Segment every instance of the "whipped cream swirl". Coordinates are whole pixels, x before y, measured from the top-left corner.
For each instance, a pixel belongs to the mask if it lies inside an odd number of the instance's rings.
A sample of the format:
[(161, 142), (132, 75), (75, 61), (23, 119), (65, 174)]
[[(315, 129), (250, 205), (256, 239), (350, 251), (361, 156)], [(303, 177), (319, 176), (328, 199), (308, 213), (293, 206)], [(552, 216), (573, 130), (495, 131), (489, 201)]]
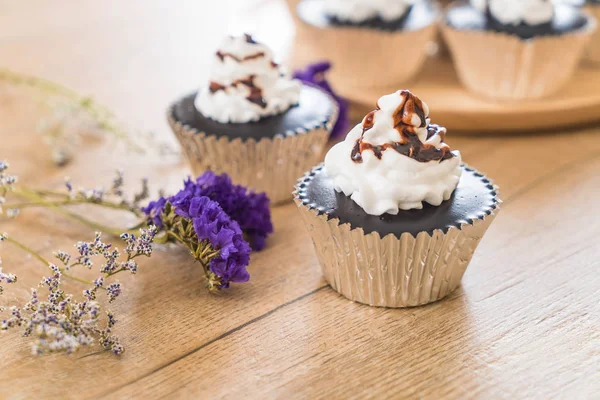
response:
[(222, 43), (215, 56), (215, 61), (210, 76), (210, 84), (200, 89), (195, 100), (195, 105), (198, 111), (206, 117), (222, 123), (245, 123), (258, 120), (265, 117), (282, 113), (298, 103), (302, 86), (301, 82), (290, 78), (283, 73), (279, 65), (273, 61), (273, 55), (271, 49), (257, 42), (248, 34), (240, 37), (227, 37)]
[(416, 0), (325, 0), (324, 5), (324, 10), (327, 15), (335, 18), (341, 21), (348, 22), (359, 23), (371, 19), (379, 17), (385, 21), (393, 21), (399, 19), (405, 15)]
[(470, 0), (471, 4), (478, 10), (483, 13), (489, 12), (491, 16), (501, 23), (507, 25), (518, 25), (522, 23), (533, 26), (549, 23), (552, 21), (554, 14), (554, 6), (552, 0)]
[(349, 196), (369, 215), (398, 214), (399, 210), (421, 209), (424, 202), (437, 206), (450, 198), (458, 183), (462, 172), (460, 155), (458, 151), (452, 152), (444, 141), (446, 129), (430, 123), (428, 106), (409, 91), (404, 90), (379, 98), (377, 105), (377, 109), (368, 114), (347, 136), (345, 140), (332, 148), (328, 153), (325, 160), (326, 173), (333, 179), (335, 190)]

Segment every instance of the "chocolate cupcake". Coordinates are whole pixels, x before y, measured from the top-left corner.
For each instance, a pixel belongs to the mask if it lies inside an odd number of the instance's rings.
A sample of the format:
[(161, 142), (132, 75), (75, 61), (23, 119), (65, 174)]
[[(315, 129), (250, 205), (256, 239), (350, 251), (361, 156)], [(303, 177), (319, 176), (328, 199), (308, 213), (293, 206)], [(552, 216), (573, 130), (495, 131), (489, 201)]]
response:
[(321, 60), (330, 60), (334, 67), (331, 80), (338, 93), (351, 98), (360, 95), (363, 88), (382, 87), (407, 82), (415, 76), (426, 59), (426, 45), (435, 40), (439, 10), (431, 2), (423, 0), (300, 0), (295, 9), (296, 25), (295, 64), (299, 65)]
[(334, 289), (349, 299), (374, 306), (395, 307), (419, 306), (439, 300), (457, 288), (479, 242), (498, 212), (500, 202), (496, 188), (484, 175), (462, 164), (460, 152), (451, 150), (445, 142), (446, 129), (430, 123), (428, 106), (407, 90), (379, 98), (376, 110), (370, 113), (350, 132), (345, 140), (333, 147), (327, 155), (324, 165), (317, 166), (298, 181), (295, 193), (295, 200), (308, 227), (325, 277)]
[[(594, 33), (586, 49), (585, 54), (585, 59), (594, 63), (600, 65), (600, 30), (597, 29)], [(600, 0), (581, 0), (580, 3), (583, 3), (583, 9), (589, 14), (594, 17), (597, 21), (600, 20)]]
[(443, 25), (443, 33), (452, 53), (455, 66), (461, 82), (472, 92), (496, 99), (529, 99), (545, 97), (557, 92), (566, 85), (571, 78), (596, 27), (596, 20), (576, 8), (568, 5), (555, 5), (551, 0), (524, 0), (508, 2), (504, 0), (471, 0), (468, 4), (464, 3), (449, 7)]
[(289, 191), (300, 174), (320, 159), (333, 125), (337, 121), (338, 109), (336, 102), (329, 94), (315, 86), (304, 84), (297, 80), (290, 79), (273, 59), (271, 50), (254, 40), (250, 35), (226, 38), (215, 55), (215, 62), (209, 82), (197, 92), (184, 97), (173, 104), (168, 111), (168, 119), (195, 174), (200, 174), (207, 170), (230, 175), (234, 182), (268, 194), (273, 204), (291, 200)]

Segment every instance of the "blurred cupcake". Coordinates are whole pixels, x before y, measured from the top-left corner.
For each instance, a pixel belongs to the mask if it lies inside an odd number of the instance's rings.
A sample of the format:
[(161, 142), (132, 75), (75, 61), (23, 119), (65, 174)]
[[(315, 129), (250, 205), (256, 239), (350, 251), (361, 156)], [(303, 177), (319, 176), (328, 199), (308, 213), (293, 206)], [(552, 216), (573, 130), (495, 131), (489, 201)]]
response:
[(326, 156), (325, 163), (314, 168), (299, 181), (295, 193), (295, 200), (308, 227), (325, 277), (334, 289), (349, 299), (374, 306), (397, 307), (418, 306), (439, 300), (457, 288), (479, 242), (498, 212), (499, 199), (494, 185), (480, 173), (461, 164), (460, 152), (451, 150), (445, 142), (446, 129), (430, 123), (428, 106), (408, 91), (399, 91), (379, 99), (376, 110), (371, 112), (347, 136), (345, 140), (332, 148)]
[(331, 129), (337, 118), (338, 108), (333, 98), (315, 85), (304, 84), (288, 77), (274, 61), (271, 50), (256, 41), (249, 34), (241, 37), (227, 37), (216, 53), (209, 82), (198, 91), (175, 102), (168, 110), (168, 119), (195, 174), (209, 170), (219, 173), (227, 173), (234, 182), (268, 194), (273, 204), (291, 200), (290, 189), (294, 184), (297, 176), (320, 159)]
[[(571, 5), (571, 6), (580, 7), (590, 15), (594, 17), (596, 21), (600, 20), (600, 0), (554, 0), (555, 3)], [(597, 64), (600, 64), (600, 29), (596, 29), (590, 41), (587, 46), (584, 57), (585, 61), (590, 61)]]
[(296, 7), (296, 21), (295, 64), (302, 65), (319, 60), (328, 60), (333, 64), (334, 68), (331, 78), (333, 85), (340, 94), (351, 98), (361, 94), (361, 88), (385, 87), (408, 81), (416, 75), (426, 58), (426, 45), (436, 39), (438, 11), (429, 1), (421, 0), (301, 0)]
[(472, 92), (496, 99), (533, 99), (551, 95), (565, 86), (571, 78), (596, 27), (595, 20), (574, 7), (566, 5), (554, 5), (550, 0), (471, 0), (469, 4), (451, 5), (446, 14), (443, 32), (451, 51), (460, 80)]
[[(597, 29), (594, 33), (590, 42), (587, 47), (585, 57), (586, 60), (599, 64), (600, 64), (600, 30)], [(583, 4), (583, 9), (591, 15), (598, 21), (600, 20), (600, 0), (580, 0)]]

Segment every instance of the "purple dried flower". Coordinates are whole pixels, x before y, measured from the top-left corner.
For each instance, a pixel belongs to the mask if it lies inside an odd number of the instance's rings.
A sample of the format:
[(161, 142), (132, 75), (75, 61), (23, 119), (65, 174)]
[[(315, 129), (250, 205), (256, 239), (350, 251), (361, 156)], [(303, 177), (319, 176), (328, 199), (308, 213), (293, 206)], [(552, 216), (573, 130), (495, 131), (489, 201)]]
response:
[[(83, 301), (77, 301), (73, 295), (66, 293), (60, 282), (64, 272), (58, 265), (49, 264), (51, 275), (42, 279), (40, 285), (48, 290), (47, 299), (39, 299), (37, 290), (32, 290), (31, 300), (21, 308), (14, 307), (10, 309), (10, 315), (0, 322), (0, 331), (22, 326), (24, 336), (32, 336), (34, 340), (32, 350), (35, 355), (47, 352), (64, 352), (69, 354), (84, 346), (91, 345), (97, 338), (102, 346), (116, 354), (121, 354), (125, 350), (111, 331), (117, 320), (108, 311), (105, 329), (100, 326), (101, 305), (95, 300), (100, 289), (106, 292), (109, 302), (113, 302), (123, 291), (119, 283), (108, 281), (112, 275), (124, 271), (137, 269), (137, 263), (132, 259), (152, 253), (151, 245), (157, 229), (153, 226), (145, 230), (141, 229), (137, 240), (134, 234), (123, 235), (134, 239), (132, 253), (128, 253), (126, 261), (117, 261), (120, 254), (111, 244), (103, 243), (99, 232), (92, 242), (78, 242), (76, 246), (80, 256), (72, 257), (64, 252), (55, 252), (56, 257), (65, 264), (65, 269), (78, 265), (92, 265), (91, 257), (102, 257), (107, 262), (100, 268), (104, 275), (89, 283), (90, 287), (83, 291)], [(4, 274), (0, 271), (0, 281), (9, 281), (15, 279), (12, 275)]]
[(147, 206), (142, 208), (142, 211), (149, 217), (151, 221), (156, 227), (161, 228), (163, 227), (162, 216), (163, 211), (167, 202), (167, 199), (161, 196), (158, 200), (150, 202)]
[(35, 311), (37, 307), (36, 307), (39, 302), (39, 299), (37, 290), (32, 288), (31, 290), (32, 294), (31, 293), (31, 298), (28, 303), (25, 304), (24, 309), (27, 311)]
[(118, 342), (113, 342), (111, 346), (111, 350), (115, 355), (119, 355), (123, 354), (124, 350), (124, 347)]
[(10, 218), (15, 218), (19, 215), (20, 211), (19, 209), (7, 209), (6, 212), (7, 217)]
[[(2, 272), (2, 268), (0, 268), (0, 283), (5, 282), (8, 284), (14, 283), (17, 281), (17, 277), (15, 275)], [(0, 284), (0, 294), (4, 293), (3, 292), (3, 288)]]
[(89, 301), (92, 301), (96, 299), (96, 288), (91, 288), (93, 289), (85, 289), (83, 292), (83, 297)]
[(337, 102), (339, 109), (338, 119), (331, 132), (331, 138), (337, 138), (342, 136), (347, 133), (349, 121), (348, 110), (348, 102), (336, 94), (331, 86), (325, 77), (326, 72), (330, 70), (331, 66), (330, 62), (318, 62), (307, 66), (304, 70), (295, 71), (294, 78), (301, 80), (303, 82), (316, 85), (330, 94)]
[(157, 232), (156, 226), (151, 226), (147, 229), (140, 229), (140, 235), (137, 239), (137, 241), (134, 247), (136, 251), (136, 255), (144, 255), (148, 257), (152, 256), (152, 245)]
[(71, 258), (71, 255), (63, 251), (59, 251), (54, 253), (54, 256), (66, 266), (68, 266), (69, 263)]
[(106, 251), (103, 255), (103, 258), (104, 256), (106, 262), (102, 267), (100, 271), (103, 273), (110, 274), (114, 272), (118, 269), (119, 264), (117, 260), (120, 256), (120, 252), (116, 249), (111, 252)]
[(194, 181), (188, 178), (184, 183), (184, 188), (174, 196), (167, 198), (162, 197), (152, 202), (142, 210), (156, 226), (163, 228), (162, 214), (167, 202), (171, 203), (175, 209), (188, 209), (190, 200), (194, 197), (205, 196), (218, 203), (228, 216), (238, 223), (246, 238), (251, 244), (253, 249), (258, 251), (263, 249), (266, 244), (266, 239), (273, 231), (270, 209), (270, 202), (266, 194), (252, 192), (243, 186), (233, 184), (229, 176), (225, 174), (217, 175), (211, 172), (206, 172)]
[(107, 311), (107, 324), (108, 328), (112, 328), (116, 323), (117, 322), (113, 314), (109, 311)]
[[(143, 255), (150, 257), (152, 254), (152, 244), (157, 232), (156, 226), (152, 225), (147, 229), (140, 229), (140, 236), (136, 237), (134, 233), (124, 233), (119, 237), (126, 242), (126, 246), (125, 251), (131, 258)], [(133, 270), (132, 268), (123, 268), (126, 269)]]
[(119, 196), (123, 196), (124, 175), (122, 170), (118, 169), (116, 172), (116, 175), (114, 179), (113, 179), (111, 191), (116, 195)]
[[(269, 206), (269, 200), (266, 195), (250, 192), (242, 186), (233, 185), (230, 178), (224, 174), (220, 176), (207, 172), (195, 181), (189, 179), (184, 182), (184, 188), (169, 198), (161, 197), (142, 209), (152, 222), (188, 246), (197, 260), (204, 266), (209, 282), (209, 287), (219, 289), (229, 287), (230, 282), (245, 282), (250, 278), (246, 268), (249, 263), (250, 246), (244, 239), (244, 234), (253, 244), (255, 249), (263, 249), (266, 237), (273, 231)], [(127, 235), (122, 237), (131, 247), (135, 237)], [(141, 236), (136, 245), (139, 250), (145, 247)], [(126, 269), (136, 272), (134, 266)]]
[(79, 241), (75, 246), (81, 256), (89, 256), (92, 254), (93, 248), (90, 244), (91, 243), (87, 242)]
[(227, 174), (217, 175), (211, 172), (207, 172), (197, 178), (195, 185), (200, 195), (207, 196), (212, 200), (217, 202), (230, 217), (238, 223), (246, 238), (250, 243), (253, 249), (259, 251), (265, 247), (266, 243), (266, 239), (273, 231), (270, 209), (270, 201), (265, 193), (257, 193), (249, 191), (246, 187), (239, 185), (234, 185)]
[(0, 281), (3, 281), (9, 284), (11, 283), (15, 283), (17, 279), (15, 275), (13, 274), (4, 273), (2, 272), (2, 268), (0, 268)]
[(137, 272), (138, 265), (136, 261), (134, 260), (130, 260), (126, 262), (125, 261), (122, 265), (122, 268), (125, 270), (129, 270), (132, 274), (136, 274)]
[(139, 192), (135, 193), (133, 201), (133, 204), (139, 206), (139, 203), (149, 197), (149, 193), (148, 178), (143, 178), (141, 182), (142, 186)]
[(182, 202), (189, 201), (190, 196), (205, 196), (218, 203), (231, 219), (237, 222), (254, 250), (262, 250), (265, 246), (266, 239), (273, 231), (269, 206), (269, 200), (266, 194), (250, 192), (243, 186), (233, 184), (229, 176), (225, 174), (217, 175), (209, 171), (198, 177), (195, 182), (188, 178), (184, 183), (184, 188), (176, 195), (169, 199), (175, 208), (188, 206)]
[(109, 302), (112, 303), (121, 293), (121, 285), (118, 283), (113, 283), (106, 287), (106, 291), (109, 299)]
[[(247, 242), (243, 239), (242, 232), (238, 223), (230, 218), (223, 210), (217, 202), (211, 200), (207, 197), (197, 197), (191, 194), (179, 193), (176, 200), (179, 206), (175, 208), (177, 215), (192, 221), (195, 233), (199, 242), (207, 241), (212, 249), (218, 253), (211, 257), (209, 269), (219, 278), (219, 288), (228, 288), (230, 282), (245, 282), (249, 280), (249, 275), (246, 268), (250, 260), (250, 248)], [(209, 250), (204, 248), (203, 253)]]
[(103, 277), (99, 277), (95, 280), (94, 281), (94, 287), (97, 288), (102, 287), (104, 284), (104, 279)]

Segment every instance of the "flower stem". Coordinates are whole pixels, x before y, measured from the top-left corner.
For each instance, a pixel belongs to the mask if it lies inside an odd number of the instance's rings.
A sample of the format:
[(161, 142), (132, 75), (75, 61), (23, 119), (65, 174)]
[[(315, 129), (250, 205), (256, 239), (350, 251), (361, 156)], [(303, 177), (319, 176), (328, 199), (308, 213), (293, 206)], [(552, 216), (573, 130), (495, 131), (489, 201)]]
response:
[[(54, 191), (46, 190), (33, 189), (26, 187), (20, 186), (12, 190), (17, 195), (24, 192), (36, 195), (39, 200), (28, 203), (15, 204), (11, 204), (11, 207), (15, 208), (41, 206), (51, 206), (56, 205), (58, 206), (67, 205), (88, 204), (101, 206), (107, 208), (131, 212), (137, 216), (141, 216), (140, 215), (138, 210), (120, 202), (114, 202), (103, 200), (91, 200), (79, 198), (70, 198), (69, 194)], [(49, 200), (45, 197), (60, 197), (62, 200)]]
[(51, 263), (37, 252), (26, 245), (14, 239), (9, 236), (8, 236), (4, 239), (8, 242), (19, 248), (32, 256), (41, 262), (47, 265), (50, 265)]
[(127, 269), (123, 268), (105, 274), (107, 278), (117, 274), (121, 272), (127, 271)]
[(129, 147), (140, 153), (144, 153), (144, 149), (133, 141), (125, 130), (118, 126), (113, 122), (116, 118), (110, 110), (105, 107), (95, 104), (91, 98), (82, 96), (73, 90), (54, 82), (37, 77), (20, 74), (5, 68), (0, 68), (0, 79), (16, 85), (28, 86), (39, 90), (50, 95), (63, 97), (68, 99), (75, 103), (97, 121), (102, 129), (125, 141)]
[(77, 277), (76, 276), (65, 273), (61, 267), (61, 272), (63, 276), (69, 279), (88, 285), (93, 286), (94, 284), (93, 282)]
[[(127, 211), (139, 216), (137, 212), (127, 207), (117, 203), (113, 203), (106, 201), (93, 201), (73, 199), (65, 200), (52, 201), (44, 200), (34, 201), (19, 203), (5, 204), (5, 207), (16, 208), (41, 207), (55, 207), (70, 206), (82, 204), (88, 204), (95, 205), (116, 210)], [(15, 191), (16, 194), (19, 195), (19, 191)]]
[[(16, 240), (9, 236), (6, 236), (5, 239), (8, 242), (19, 248), (47, 266), (52, 265), (52, 263), (37, 252), (28, 246)], [(65, 273), (63, 269), (60, 268), (62, 275), (69, 279), (82, 283), (90, 285), (94, 285), (94, 283), (90, 281)]]
[(117, 204), (113, 203), (105, 202), (91, 202), (84, 200), (73, 200), (51, 201), (45, 201), (41, 200), (39, 201), (26, 202), (20, 203), (6, 204), (5, 207), (16, 208), (39, 207), (48, 207), (63, 206), (83, 204), (93, 204), (100, 205), (104, 207), (109, 208), (127, 211), (130, 211), (122, 207)]
[[(124, 231), (121, 229), (115, 228), (102, 225), (65, 209), (60, 205), (55, 204), (52, 202), (45, 202), (43, 198), (27, 189), (22, 188), (20, 190), (16, 190), (13, 192), (17, 195), (28, 199), (36, 203), (46, 203), (44, 206), (54, 209), (55, 211), (68, 217), (82, 224), (98, 231), (101, 231), (116, 237), (120, 236)], [(135, 230), (127, 230), (128, 233), (134, 233)]]
[(183, 240), (184, 239), (172, 231), (168, 230), (170, 231), (167, 231), (167, 235), (170, 236), (177, 241), (185, 245), (191, 250), (194, 250)]
[(64, 199), (69, 199), (70, 197), (69, 193), (64, 193), (56, 191), (46, 190), (36, 189), (32, 189), (28, 188), (27, 190), (29, 190), (41, 196), (51, 196), (60, 197)]

